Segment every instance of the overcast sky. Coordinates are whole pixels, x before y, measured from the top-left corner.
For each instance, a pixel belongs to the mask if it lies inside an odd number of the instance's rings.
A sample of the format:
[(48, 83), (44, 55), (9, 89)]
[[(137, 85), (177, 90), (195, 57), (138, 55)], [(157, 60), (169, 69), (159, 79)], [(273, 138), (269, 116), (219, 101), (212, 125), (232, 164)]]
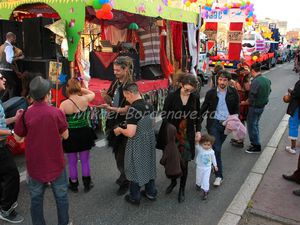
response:
[(300, 28), (300, 1), (298, 0), (251, 0), (251, 1), (254, 5), (255, 10), (255, 14), (256, 14), (258, 19), (263, 19), (266, 17), (268, 17), (273, 19), (277, 19), (281, 20), (288, 21), (288, 29), (295, 28)]

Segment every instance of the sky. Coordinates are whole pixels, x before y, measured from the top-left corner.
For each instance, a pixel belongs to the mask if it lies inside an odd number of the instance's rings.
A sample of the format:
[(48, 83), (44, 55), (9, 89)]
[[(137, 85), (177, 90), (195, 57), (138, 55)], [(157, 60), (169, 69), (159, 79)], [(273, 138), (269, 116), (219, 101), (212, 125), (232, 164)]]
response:
[(296, 28), (300, 28), (300, 0), (250, 0), (252, 1), (250, 2), (254, 4), (255, 14), (256, 14), (258, 19), (263, 19), (267, 17), (272, 19), (276, 19), (286, 21), (288, 22), (288, 29)]

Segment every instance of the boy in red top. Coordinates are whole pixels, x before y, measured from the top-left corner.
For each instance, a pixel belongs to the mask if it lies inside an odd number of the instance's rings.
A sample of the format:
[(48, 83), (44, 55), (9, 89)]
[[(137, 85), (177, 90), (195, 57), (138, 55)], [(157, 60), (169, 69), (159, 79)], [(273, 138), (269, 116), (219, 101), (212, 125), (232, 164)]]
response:
[(58, 225), (66, 225), (69, 223), (67, 185), (67, 178), (65, 170), (65, 163), (62, 145), (62, 139), (68, 139), (68, 127), (65, 115), (62, 111), (49, 105), (50, 96), (51, 82), (42, 78), (41, 76), (37, 76), (30, 82), (30, 95), (34, 100), (33, 105), (18, 118), (15, 125), (15, 136), (18, 141), (21, 141), (23, 137), (26, 137), (26, 159), (28, 178), (28, 184), (31, 200), (31, 216), (33, 225), (46, 225), (43, 213), (43, 200), (45, 187), (50, 183), (53, 191), (57, 206), (58, 220)]

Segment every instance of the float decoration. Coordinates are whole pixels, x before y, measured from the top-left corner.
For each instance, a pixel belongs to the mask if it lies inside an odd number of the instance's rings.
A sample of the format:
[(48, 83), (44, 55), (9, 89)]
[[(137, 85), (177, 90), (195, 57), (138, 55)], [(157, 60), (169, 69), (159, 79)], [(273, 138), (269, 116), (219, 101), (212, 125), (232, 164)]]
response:
[(220, 10), (224, 15), (228, 15), (230, 11), (230, 9), (240, 9), (234, 13), (236, 14), (234, 15), (241, 15), (243, 12), (246, 16), (246, 21), (247, 26), (251, 26), (258, 21), (257, 20), (255, 13), (254, 15), (254, 5), (253, 3), (252, 5), (250, 1), (245, 2), (245, 1), (236, 2), (232, 3), (226, 3), (223, 5), (218, 4), (217, 8), (215, 3), (214, 5), (211, 0), (207, 0), (205, 5), (202, 6), (202, 19), (206, 19), (212, 16), (216, 13), (216, 10)]

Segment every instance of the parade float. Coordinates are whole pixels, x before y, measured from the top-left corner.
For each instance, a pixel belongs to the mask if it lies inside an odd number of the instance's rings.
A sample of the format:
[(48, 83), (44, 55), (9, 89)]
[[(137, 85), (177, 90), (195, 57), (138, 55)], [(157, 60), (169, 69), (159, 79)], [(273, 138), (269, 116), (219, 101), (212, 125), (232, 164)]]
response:
[[(53, 81), (54, 85), (52, 96), (54, 105), (58, 106), (64, 98), (63, 91), (63, 85), (68, 78), (82, 76), (87, 73), (90, 75), (89, 87), (97, 95), (92, 105), (96, 106), (104, 102), (101, 96), (101, 91), (108, 89), (111, 81), (114, 77), (112, 64), (115, 58), (121, 55), (126, 55), (132, 58), (135, 63), (134, 77), (138, 84), (143, 97), (152, 103), (158, 111), (162, 108), (164, 99), (168, 88), (171, 75), (179, 71), (189, 71), (196, 67), (195, 60), (189, 60), (198, 55), (197, 38), (199, 18), (199, 5), (206, 1), (188, 0), (133, 0), (129, 1), (119, 0), (91, 0), (87, 1), (77, 0), (1, 0), (0, 5), (0, 23), (1, 41), (5, 42), (5, 34), (9, 31), (16, 33), (19, 48), (23, 49), (25, 56), (20, 65), (20, 71), (38, 72)], [(67, 54), (61, 54), (57, 49), (57, 39), (61, 39), (59, 45), (63, 43), (62, 38), (67, 44)], [(188, 27), (192, 27), (193, 31), (191, 37)], [(100, 118), (103, 122), (104, 115), (100, 112)], [(86, 70), (85, 61), (90, 69)], [(151, 58), (147, 64), (147, 55)], [(190, 52), (195, 52), (192, 57)], [(88, 54), (85, 53), (88, 48)]]
[[(260, 62), (264, 65), (270, 65), (275, 55), (274, 52), (268, 52), (268, 46), (265, 46), (264, 50), (260, 51), (249, 52), (250, 51), (256, 48), (256, 46), (259, 42), (265, 40), (258, 34), (254, 34), (255, 30), (254, 25), (257, 21), (256, 16), (254, 13), (254, 5), (249, 1), (242, 1), (222, 4), (209, 1), (202, 8), (201, 14), (205, 24), (204, 32), (208, 37), (208, 51), (210, 55), (209, 60), (209, 64), (212, 66), (219, 64), (227, 68), (236, 68), (241, 61), (244, 62), (250, 66), (255, 62)], [(225, 23), (229, 24), (227, 31), (227, 37), (224, 43), (227, 43), (226, 52), (218, 52), (218, 25), (221, 23)], [(246, 29), (251, 31), (244, 32)], [(248, 51), (247, 46), (251, 49)], [(251, 43), (255, 41), (255, 44)]]

